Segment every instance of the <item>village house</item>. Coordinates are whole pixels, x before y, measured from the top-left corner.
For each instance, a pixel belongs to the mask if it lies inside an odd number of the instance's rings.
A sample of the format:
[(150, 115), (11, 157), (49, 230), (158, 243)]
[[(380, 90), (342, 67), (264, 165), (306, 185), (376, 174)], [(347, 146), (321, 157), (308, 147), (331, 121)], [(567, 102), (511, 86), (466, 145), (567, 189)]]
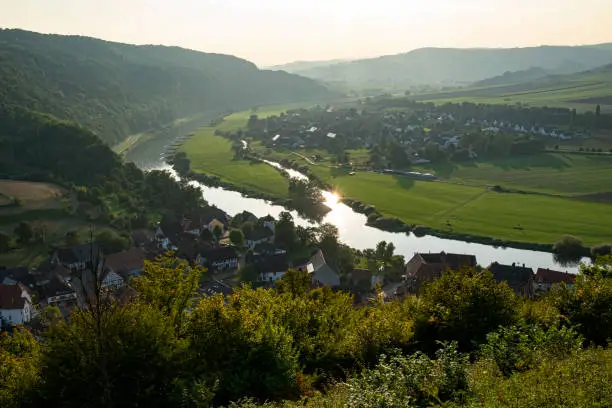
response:
[(384, 280), (382, 276), (375, 275), (370, 271), (366, 269), (361, 269), (355, 268), (352, 272), (348, 274), (348, 285), (351, 289), (369, 291), (374, 288), (376, 284), (382, 284)]
[(487, 269), (492, 273), (495, 280), (500, 283), (505, 281), (509, 286), (517, 295), (529, 298), (533, 297), (534, 293), (534, 274), (532, 268), (527, 268), (524, 264), (521, 266), (514, 263), (511, 265), (504, 265), (494, 261)]
[(195, 261), (198, 265), (204, 266), (216, 271), (222, 271), (230, 269), (237, 269), (239, 265), (239, 259), (236, 250), (232, 247), (221, 246), (221, 247), (212, 248), (204, 251), (198, 255)]
[(180, 239), (180, 235), (183, 230), (183, 225), (171, 216), (168, 215), (163, 217), (155, 232), (155, 241), (158, 248), (166, 251), (168, 250), (177, 251)]
[(534, 293), (543, 292), (547, 292), (556, 284), (565, 283), (571, 287), (575, 282), (576, 276), (567, 272), (563, 272), (542, 268), (538, 268), (534, 278)]
[(144, 250), (138, 247), (124, 251), (107, 255), (104, 264), (107, 270), (120, 276), (125, 281), (132, 277), (140, 275), (144, 267), (144, 262), (146, 258)]
[(81, 271), (85, 269), (90, 268), (95, 264), (102, 262), (103, 257), (101, 247), (96, 243), (89, 243), (66, 248), (58, 248), (53, 253), (50, 260), (51, 264), (56, 265), (61, 265), (73, 272)]
[(269, 227), (269, 224), (265, 225), (269, 221), (264, 221), (263, 220), (264, 224), (256, 225), (252, 232), (245, 236), (244, 242), (245, 246), (250, 249), (254, 249), (258, 244), (268, 243), (272, 243), (274, 240), (274, 234), (273, 229)]
[(67, 280), (59, 274), (52, 275), (46, 283), (40, 287), (39, 292), (41, 300), (41, 304), (49, 306), (66, 306), (69, 304), (74, 303), (77, 297), (75, 291)]
[(456, 254), (441, 252), (439, 253), (416, 253), (405, 266), (405, 272), (404, 279), (409, 290), (413, 292), (417, 291), (423, 283), (432, 281), (441, 277), (443, 272), (447, 270), (458, 270), (464, 267), (473, 268), (478, 264), (474, 255)]
[(285, 273), (289, 268), (289, 263), (286, 254), (276, 254), (278, 255), (264, 256), (254, 256), (251, 261), (258, 275), (258, 282), (274, 282), (282, 278)]
[(10, 285), (0, 284), (0, 328), (6, 324), (16, 324), (21, 325), (30, 321), (35, 315), (35, 310), (32, 304), (32, 300), (30, 292), (25, 286), (20, 284), (14, 285)]
[(334, 271), (327, 263), (321, 250), (319, 249), (310, 259), (309, 265), (310, 263), (312, 271), (311, 273), (313, 284), (317, 286), (326, 286), (336, 288), (340, 286), (340, 278), (337, 272)]

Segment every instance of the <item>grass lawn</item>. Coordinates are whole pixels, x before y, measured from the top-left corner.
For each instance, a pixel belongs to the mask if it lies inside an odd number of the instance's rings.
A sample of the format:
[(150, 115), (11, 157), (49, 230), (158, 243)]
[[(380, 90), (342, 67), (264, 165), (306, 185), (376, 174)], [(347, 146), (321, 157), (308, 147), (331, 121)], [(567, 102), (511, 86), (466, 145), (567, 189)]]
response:
[(436, 166), (421, 166), (422, 170), (428, 171), (432, 170), (441, 177), (456, 181), (492, 185), (498, 185), (511, 188), (565, 195), (578, 195), (612, 191), (612, 156), (606, 156), (552, 153), (547, 153), (538, 155), (507, 158), (471, 163), (447, 163)]
[(186, 152), (191, 162), (192, 171), (218, 176), (221, 180), (258, 192), (263, 192), (278, 197), (286, 197), (288, 192), (288, 181), (269, 165), (257, 163), (253, 164), (244, 160), (233, 160), (232, 142), (222, 137), (214, 135), (215, 129), (232, 130), (245, 126), (247, 118), (251, 115), (250, 111), (245, 111), (228, 116), (218, 127), (205, 127), (201, 129), (181, 146), (180, 150)]
[(484, 188), (438, 182), (427, 182), (415, 181), (404, 177), (361, 172), (354, 176), (346, 175), (346, 171), (316, 166), (312, 170), (333, 186), (343, 196), (373, 205), (384, 215), (397, 217), (408, 223), (427, 226), (442, 230), (510, 240), (538, 243), (553, 243), (566, 233), (580, 236), (588, 246), (612, 241), (612, 232), (608, 226), (612, 224), (612, 205), (561, 198), (531, 195), (497, 193)]

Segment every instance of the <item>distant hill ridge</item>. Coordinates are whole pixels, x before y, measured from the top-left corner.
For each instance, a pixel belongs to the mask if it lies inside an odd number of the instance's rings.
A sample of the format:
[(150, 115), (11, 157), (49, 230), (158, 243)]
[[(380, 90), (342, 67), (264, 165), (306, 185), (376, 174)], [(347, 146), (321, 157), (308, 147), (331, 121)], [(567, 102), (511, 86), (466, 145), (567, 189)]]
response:
[(318, 66), (314, 68), (290, 70), (291, 72), (323, 81), (375, 86), (390, 88), (405, 88), (413, 85), (436, 84), (468, 84), (501, 75), (506, 72), (521, 71), (536, 67), (546, 70), (568, 73), (584, 71), (607, 64), (612, 63), (612, 43), (605, 44), (578, 46), (547, 46), (503, 49), (483, 48), (462, 49), (446, 48), (421, 48), (406, 53)]
[(273, 104), (325, 98), (329, 90), (315, 81), (288, 73), (260, 70), (253, 63), (233, 56), (200, 52), (181, 48), (153, 45), (135, 46), (79, 36), (48, 35), (20, 30), (0, 29), (0, 104), (14, 104), (76, 122), (93, 130), (107, 143), (114, 144), (130, 134), (144, 131), (173, 121), (178, 118), (210, 110), (219, 111), (243, 109), (257, 105)]

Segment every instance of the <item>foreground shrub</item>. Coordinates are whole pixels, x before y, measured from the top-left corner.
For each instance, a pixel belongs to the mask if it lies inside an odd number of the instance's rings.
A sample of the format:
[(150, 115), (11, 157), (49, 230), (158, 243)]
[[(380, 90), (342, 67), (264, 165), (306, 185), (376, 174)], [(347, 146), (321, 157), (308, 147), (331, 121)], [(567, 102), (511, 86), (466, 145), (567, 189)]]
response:
[(487, 343), (482, 346), (482, 358), (493, 360), (503, 375), (507, 376), (516, 371), (525, 371), (541, 363), (547, 359), (561, 359), (573, 355), (580, 349), (583, 340), (573, 329), (566, 327), (559, 328), (553, 327), (546, 330), (536, 325), (521, 325), (501, 328), (497, 331), (487, 335)]
[(17, 329), (11, 334), (4, 332), (0, 332), (0, 407), (5, 408), (16, 408), (24, 405), (29, 402), (33, 394), (33, 390), (39, 380), (40, 360), (40, 346), (36, 339), (27, 331), (22, 329)]
[(596, 264), (590, 267), (583, 266), (575, 284), (571, 287), (564, 284), (553, 287), (548, 300), (568, 319), (570, 324), (577, 326), (579, 331), (587, 341), (600, 345), (606, 345), (612, 338), (612, 279), (609, 274), (612, 257), (608, 256), (599, 258)]
[(502, 326), (514, 323), (519, 318), (518, 299), (506, 283), (498, 284), (488, 271), (479, 272), (472, 269), (464, 269), (460, 271), (447, 271), (441, 278), (426, 286), (422, 297), (424, 305), (421, 309), (415, 327), (415, 336), (422, 344), (422, 349), (430, 349), (436, 344), (436, 340), (458, 341), (460, 350), (472, 350), (485, 341), (487, 334)]
[(495, 363), (482, 362), (471, 369), (469, 377), (471, 400), (467, 407), (492, 408), (504, 407), (521, 408), (560, 407), (612, 407), (612, 393), (609, 388), (612, 383), (612, 350), (599, 350), (582, 351), (569, 358), (559, 360), (552, 358), (547, 360), (537, 367), (522, 373), (517, 373), (507, 378), (496, 374), (496, 370), (490, 365)]
[(467, 388), (467, 373), (468, 361), (467, 356), (457, 353), (456, 342), (439, 350), (436, 354), (437, 359), (433, 360), (420, 352), (407, 357), (399, 355), (388, 357), (383, 355), (375, 369), (365, 371), (358, 377), (347, 382), (348, 394), (346, 406), (358, 408), (375, 407), (424, 407), (450, 400), (459, 401), (463, 393)]

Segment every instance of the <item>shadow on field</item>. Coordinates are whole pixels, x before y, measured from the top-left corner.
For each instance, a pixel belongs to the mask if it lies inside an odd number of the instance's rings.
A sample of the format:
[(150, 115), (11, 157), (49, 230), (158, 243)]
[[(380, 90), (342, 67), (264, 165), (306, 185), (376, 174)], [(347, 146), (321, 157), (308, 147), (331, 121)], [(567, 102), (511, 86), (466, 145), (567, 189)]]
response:
[(351, 171), (351, 170), (346, 168), (340, 167), (332, 167), (331, 170), (331, 174), (333, 177), (344, 176), (348, 175)]
[(404, 176), (400, 176), (394, 175), (393, 177), (396, 181), (398, 185), (404, 189), (408, 190), (412, 188), (414, 185), (414, 179)]
[[(452, 162), (444, 162), (433, 164), (430, 167), (439, 177), (448, 178), (451, 176), (454, 170), (458, 168), (458, 165)], [(476, 166), (475, 164), (468, 162), (462, 163), (461, 162), (461, 166)]]
[(554, 154), (538, 154), (540, 155), (535, 155), (520, 157), (515, 157), (507, 159), (491, 160), (486, 162), (492, 165), (507, 171), (512, 170), (529, 170), (532, 168), (548, 168), (561, 170), (572, 166), (566, 159)]

